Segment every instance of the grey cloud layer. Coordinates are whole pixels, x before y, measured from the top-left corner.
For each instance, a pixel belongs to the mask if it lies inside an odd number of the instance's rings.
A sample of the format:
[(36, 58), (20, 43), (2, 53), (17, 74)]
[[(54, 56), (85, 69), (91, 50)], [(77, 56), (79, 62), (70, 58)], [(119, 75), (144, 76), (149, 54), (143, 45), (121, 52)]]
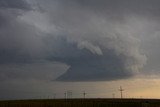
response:
[(29, 4), (24, 1), (26, 0), (15, 0), (17, 1), (9, 0), (1, 0), (0, 3), (0, 8), (9, 8), (22, 9), (26, 10), (27, 8), (27, 10), (31, 8), (30, 7)]
[[(67, 2), (64, 0), (47, 0), (47, 2), (43, 0), (29, 0), (29, 5), (26, 1), (19, 0), (15, 2), (7, 0), (2, 0), (0, 3), (0, 21), (1, 21), (0, 28), (0, 64), (29, 63), (38, 62), (42, 60), (45, 61), (56, 61), (67, 64), (70, 67), (64, 74), (57, 78), (57, 80), (64, 81), (87, 81), (110, 80), (128, 78), (142, 70), (144, 66), (148, 63), (147, 60), (151, 63), (155, 61), (152, 56), (148, 51), (148, 47), (152, 42), (148, 43), (148, 39), (157, 32), (155, 38), (158, 42), (159, 38), (159, 21), (156, 19), (160, 18), (158, 13), (160, 1), (156, 0), (150, 1), (139, 0), (131, 1), (124, 0), (120, 1), (116, 0), (68, 0)], [(156, 48), (152, 50), (158, 56), (159, 51)], [(24, 10), (26, 11), (19, 11)]]

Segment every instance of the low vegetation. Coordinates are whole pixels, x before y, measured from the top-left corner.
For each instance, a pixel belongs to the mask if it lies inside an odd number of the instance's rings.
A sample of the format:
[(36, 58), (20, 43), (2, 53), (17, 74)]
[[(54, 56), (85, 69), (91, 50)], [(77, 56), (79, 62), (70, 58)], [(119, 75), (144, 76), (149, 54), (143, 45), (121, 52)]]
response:
[(24, 100), (0, 101), (0, 107), (160, 107), (160, 100), (156, 99), (49, 99), (47, 100)]

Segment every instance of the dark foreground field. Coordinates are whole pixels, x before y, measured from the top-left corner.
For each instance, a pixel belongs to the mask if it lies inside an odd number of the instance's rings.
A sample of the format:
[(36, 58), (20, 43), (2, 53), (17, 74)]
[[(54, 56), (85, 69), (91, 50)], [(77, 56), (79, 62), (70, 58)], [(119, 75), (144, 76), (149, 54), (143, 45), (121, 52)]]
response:
[(0, 107), (160, 107), (160, 100), (154, 99), (50, 99), (48, 100), (24, 100), (0, 101)]

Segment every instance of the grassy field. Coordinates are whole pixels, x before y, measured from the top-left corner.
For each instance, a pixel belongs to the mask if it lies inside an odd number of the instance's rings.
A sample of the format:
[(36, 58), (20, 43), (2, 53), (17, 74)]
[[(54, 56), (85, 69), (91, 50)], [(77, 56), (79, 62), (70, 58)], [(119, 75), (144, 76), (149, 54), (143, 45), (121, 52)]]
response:
[(0, 101), (0, 107), (160, 107), (160, 100), (156, 99), (47, 99), (43, 100), (20, 100), (4, 101)]

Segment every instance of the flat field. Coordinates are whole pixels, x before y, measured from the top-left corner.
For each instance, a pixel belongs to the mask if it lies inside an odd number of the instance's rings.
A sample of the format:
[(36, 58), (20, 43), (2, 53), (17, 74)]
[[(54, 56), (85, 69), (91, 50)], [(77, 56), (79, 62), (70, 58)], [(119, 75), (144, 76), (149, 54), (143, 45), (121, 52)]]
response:
[(96, 98), (94, 99), (53, 99), (37, 100), (39, 99), (31, 100), (20, 100), (4, 101), (0, 101), (0, 107), (160, 107), (160, 100), (158, 99), (99, 99), (101, 98), (97, 99)]

